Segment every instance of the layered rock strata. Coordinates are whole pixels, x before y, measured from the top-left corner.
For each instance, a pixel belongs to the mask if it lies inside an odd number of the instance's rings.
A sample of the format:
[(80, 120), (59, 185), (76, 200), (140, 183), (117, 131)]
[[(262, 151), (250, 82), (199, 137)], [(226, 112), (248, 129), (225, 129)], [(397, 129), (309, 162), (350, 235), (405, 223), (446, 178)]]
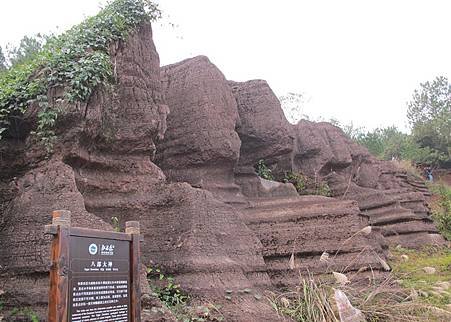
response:
[[(299, 284), (299, 274), (307, 275), (338, 271), (351, 272), (382, 269), (379, 258), (385, 258), (384, 252), (385, 244), (373, 233), (366, 235), (358, 232), (369, 224), (367, 218), (360, 215), (360, 210), (354, 201), (345, 201), (319, 196), (299, 196), (293, 185), (270, 181), (257, 177), (254, 166), (259, 160), (263, 160), (272, 171), (273, 175), (280, 178), (292, 168), (292, 154), (295, 142), (292, 128), (286, 119), (276, 96), (265, 81), (256, 80), (243, 83), (230, 82), (236, 99), (240, 118), (240, 126), (237, 131), (242, 141), (239, 160), (235, 172), (235, 178), (248, 202), (248, 206), (242, 209), (244, 221), (256, 233), (263, 245), (263, 254), (268, 271), (274, 286), (279, 287), (293, 287)], [(329, 254), (329, 259), (325, 259), (326, 255), (320, 260), (323, 254)], [(289, 263), (293, 257), (295, 262)]]
[[(366, 217), (360, 217), (357, 205), (353, 202), (320, 197), (300, 197), (292, 185), (262, 179), (257, 176), (253, 166), (260, 160), (265, 160), (276, 175), (283, 175), (284, 170), (291, 168), (291, 155), (293, 148), (292, 130), (284, 116), (278, 100), (266, 82), (258, 80), (242, 83), (228, 82), (237, 103), (228, 101), (231, 120), (223, 122), (218, 130), (223, 133), (236, 133), (225, 137), (233, 138), (237, 133), (241, 142), (235, 146), (234, 158), (230, 158), (228, 168), (221, 162), (216, 165), (229, 180), (234, 178), (242, 193), (241, 198), (245, 203), (230, 202), (230, 194), (215, 188), (224, 182), (223, 175), (211, 176), (210, 167), (216, 160), (213, 156), (223, 152), (219, 143), (207, 128), (218, 123), (216, 110), (223, 105), (223, 97), (229, 97), (231, 92), (215, 83), (226, 84), (222, 75), (202, 56), (161, 69), (168, 89), (166, 93), (169, 105), (177, 105), (168, 118), (168, 129), (166, 139), (158, 146), (157, 159), (166, 173), (182, 173), (172, 176), (172, 180), (187, 180), (192, 183), (199, 182), (226, 201), (233, 204), (240, 213), (243, 220), (255, 233), (263, 245), (265, 268), (270, 274), (273, 287), (294, 286), (298, 281), (298, 271), (320, 273), (326, 271), (326, 265), (330, 270), (351, 271), (382, 268), (377, 256), (383, 256), (383, 250), (374, 237), (369, 238), (358, 233), (367, 223)], [(186, 135), (206, 144), (197, 148), (205, 158), (196, 160), (199, 172), (192, 172), (193, 160), (188, 158), (191, 154), (191, 147), (175, 143), (186, 139)], [(330, 252), (334, 258), (329, 264), (321, 265), (318, 258), (325, 252)], [(202, 82), (207, 76), (217, 75), (217, 79), (208, 84)], [(295, 267), (289, 268), (288, 263), (292, 254), (296, 257)], [(208, 97), (204, 97), (199, 83), (207, 87)], [(211, 103), (195, 108), (199, 103), (207, 99)], [(177, 163), (183, 164), (186, 168), (174, 169)], [(239, 119), (235, 120), (235, 111), (238, 111)], [(197, 126), (202, 119), (204, 126)], [(195, 174), (195, 178), (188, 177)]]
[[(112, 48), (111, 57), (115, 62), (117, 83), (112, 93), (101, 90), (95, 92), (86, 106), (65, 106), (65, 113), (59, 119), (57, 126), (58, 141), (50, 158), (39, 155), (33, 158), (16, 172), (3, 169), (9, 169), (7, 164), (2, 163), (2, 173), (8, 172), (3, 181), (2, 191), (9, 192), (2, 197), (1, 255), (0, 264), (9, 274), (2, 277), (8, 297), (7, 306), (31, 307), (44, 316), (46, 297), (37, 294), (46, 294), (48, 283), (48, 240), (42, 234), (43, 227), (50, 221), (49, 215), (55, 208), (72, 210), (75, 225), (92, 228), (113, 229), (109, 224), (114, 216), (122, 226), (126, 220), (139, 220), (144, 238), (142, 249), (142, 262), (148, 266), (161, 267), (165, 273), (175, 276), (178, 283), (194, 297), (210, 301), (223, 300), (226, 289), (236, 290), (246, 288), (256, 291), (258, 287), (267, 288), (270, 283), (261, 254), (261, 243), (241, 220), (239, 214), (231, 207), (215, 199), (210, 192), (192, 187), (185, 183), (167, 184), (164, 172), (152, 162), (155, 151), (155, 142), (164, 135), (168, 106), (164, 103), (160, 80), (159, 59), (153, 43), (150, 25), (144, 25), (125, 42)], [(228, 303), (224, 308), (224, 315), (232, 321), (276, 321), (277, 317), (270, 307), (250, 294), (240, 301)], [(32, 137), (24, 138), (23, 149), (18, 158), (37, 149)], [(2, 148), (12, 156), (11, 150), (2, 142)], [(235, 153), (230, 148), (225, 155)], [(31, 249), (26, 245), (35, 244)]]
[(235, 184), (233, 178), (233, 170), (239, 156), (240, 146), (240, 140), (235, 130), (238, 125), (239, 117), (236, 102), (224, 76), (205, 56), (199, 56), (175, 64), (163, 67), (161, 71), (164, 94), (171, 111), (167, 119), (168, 128), (164, 140), (158, 144), (157, 164), (162, 168), (170, 181), (179, 182), (187, 182), (193, 186), (209, 190), (217, 197), (229, 202), (242, 202), (239, 189)]
[[(278, 317), (266, 303), (257, 299), (263, 290), (297, 285), (299, 273), (355, 272), (356, 276), (366, 271), (383, 271), (386, 241), (411, 247), (443, 242), (431, 220), (425, 199), (430, 194), (420, 181), (373, 157), (366, 150), (347, 139), (341, 130), (329, 124), (303, 121), (293, 127), (286, 121), (277, 98), (266, 82), (258, 80), (241, 83), (227, 81), (222, 73), (205, 57), (201, 56), (160, 68), (150, 25), (143, 25), (124, 42), (111, 47), (117, 83), (113, 90), (97, 89), (86, 105), (63, 105), (64, 112), (57, 124), (58, 139), (50, 156), (27, 133), (36, 119), (36, 109), (30, 107), (20, 129), (11, 132), (0, 144), (0, 244), (0, 289), (6, 293), (6, 307), (31, 307), (41, 315), (45, 315), (48, 263), (49, 238), (43, 235), (43, 226), (50, 222), (50, 212), (56, 209), (72, 210), (74, 226), (112, 230), (110, 222), (117, 219), (121, 227), (127, 220), (139, 220), (144, 238), (142, 252), (144, 265), (161, 267), (167, 274), (174, 275), (181, 286), (199, 301), (221, 301), (226, 321), (277, 321)], [(316, 196), (300, 197), (292, 185), (260, 179), (253, 168), (262, 159), (280, 180), (286, 171), (301, 172), (314, 178), (327, 180), (335, 198)], [(63, 95), (53, 88), (49, 94), (52, 101), (58, 102)], [(224, 298), (226, 290), (236, 295), (230, 301)], [(373, 225), (372, 233), (368, 233), (367, 225)]]
[(385, 244), (373, 232), (366, 234), (364, 228), (368, 226), (368, 219), (360, 215), (360, 211), (355, 201), (343, 201), (332, 198), (317, 196), (296, 196), (298, 197), (258, 198), (250, 199), (250, 206), (243, 210), (244, 219), (248, 226), (256, 233), (263, 245), (263, 254), (269, 275), (274, 285), (279, 288), (292, 287), (299, 285), (300, 274), (306, 276), (310, 274), (326, 274), (334, 271), (350, 273), (383, 270), (381, 259), (385, 258)]
[(407, 247), (417, 247), (427, 244), (444, 243), (432, 221), (425, 199), (428, 193), (424, 186), (416, 180), (398, 169), (392, 163), (378, 160), (372, 156), (366, 149), (353, 142), (338, 128), (328, 123), (315, 123), (307, 121), (301, 121), (294, 127), (296, 135), (296, 147), (293, 158), (293, 169), (307, 174), (316, 178), (326, 178), (334, 196), (343, 199), (356, 200), (362, 212), (369, 217), (370, 224), (374, 226), (393, 244), (400, 244)]

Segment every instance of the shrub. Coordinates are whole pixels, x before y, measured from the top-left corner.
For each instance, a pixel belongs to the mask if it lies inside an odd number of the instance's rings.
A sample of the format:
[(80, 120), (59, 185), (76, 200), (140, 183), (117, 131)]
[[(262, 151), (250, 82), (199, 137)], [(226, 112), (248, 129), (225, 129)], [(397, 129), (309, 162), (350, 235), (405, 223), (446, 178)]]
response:
[(447, 240), (451, 240), (451, 188), (443, 184), (433, 184), (429, 187), (436, 196), (437, 196), (438, 200), (432, 204), (432, 216), (440, 232)]
[(330, 197), (332, 194), (331, 190), (327, 182), (321, 181), (316, 183), (316, 195), (319, 195), (326, 196)]
[(225, 320), (220, 310), (221, 306), (210, 303), (200, 305), (192, 306), (188, 303), (191, 300), (189, 296), (182, 291), (179, 284), (176, 284), (173, 277), (167, 276), (158, 268), (153, 268), (149, 267), (147, 270), (147, 277), (155, 296), (159, 298), (170, 311), (174, 314), (178, 321), (189, 322), (199, 322), (214, 321), (219, 322)]
[(17, 319), (19, 321), (23, 320), (27, 320), (33, 322), (39, 322), (39, 318), (37, 314), (32, 309), (28, 308), (13, 308), (11, 312), (10, 313), (11, 317), (13, 317)]
[(269, 180), (274, 180), (274, 176), (273, 176), (272, 172), (265, 163), (264, 160), (259, 160), (256, 166), (255, 166), (257, 173), (257, 175), (264, 179)]
[(331, 196), (331, 191), (329, 185), (324, 181), (317, 178), (312, 178), (302, 174), (302, 173), (285, 172), (283, 182), (288, 183), (292, 183), (295, 187), (297, 191), (300, 195), (314, 195)]
[(170, 276), (167, 276), (161, 272), (161, 270), (157, 268), (151, 268), (151, 267), (147, 269), (147, 275), (148, 279), (157, 281), (157, 283), (152, 283), (152, 288), (154, 292), (163, 303), (169, 308), (171, 308), (181, 304), (186, 304), (189, 297), (182, 292), (179, 285), (174, 283), (174, 278)]
[(286, 183), (292, 183), (296, 189), (299, 194), (301, 194), (306, 190), (307, 186), (306, 187), (307, 182), (307, 178), (301, 174), (296, 174), (292, 172), (285, 172), (284, 179), (282, 180)]

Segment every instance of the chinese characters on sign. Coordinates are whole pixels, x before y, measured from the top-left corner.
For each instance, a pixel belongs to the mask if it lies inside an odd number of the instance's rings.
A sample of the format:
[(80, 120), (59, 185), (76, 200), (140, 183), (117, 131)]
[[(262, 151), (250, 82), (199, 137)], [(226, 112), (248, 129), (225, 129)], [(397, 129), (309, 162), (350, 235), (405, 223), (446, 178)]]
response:
[(71, 212), (66, 210), (57, 210), (52, 212), (52, 225), (45, 225), (45, 233), (53, 235), (51, 250), (50, 283), (48, 315), (48, 322), (141, 322), (140, 257), (140, 247), (139, 243), (143, 240), (140, 234), (139, 221), (125, 221), (125, 232), (115, 232), (75, 227), (71, 227)]
[(69, 252), (71, 258), (69, 266), (69, 322), (76, 322), (88, 321), (95, 322), (108, 321), (125, 322), (130, 321), (130, 279), (129, 268), (130, 246), (128, 241), (81, 237), (72, 236), (70, 240)]

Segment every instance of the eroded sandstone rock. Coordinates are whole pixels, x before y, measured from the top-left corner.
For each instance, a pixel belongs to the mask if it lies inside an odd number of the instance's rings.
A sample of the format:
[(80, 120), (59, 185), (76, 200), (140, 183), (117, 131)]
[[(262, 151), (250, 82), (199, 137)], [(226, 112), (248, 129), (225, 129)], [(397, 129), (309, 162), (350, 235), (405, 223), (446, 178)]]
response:
[[(226, 174), (229, 178), (234, 178), (244, 195), (245, 203), (232, 203), (239, 212), (242, 219), (255, 234), (263, 245), (264, 269), (270, 274), (272, 286), (295, 286), (298, 282), (299, 272), (323, 272), (330, 268), (341, 270), (356, 271), (371, 267), (376, 270), (382, 268), (377, 256), (383, 256), (384, 251), (377, 239), (360, 234), (353, 235), (368, 224), (367, 218), (361, 216), (356, 203), (315, 196), (300, 197), (292, 184), (286, 184), (262, 179), (257, 176), (254, 166), (259, 160), (263, 160), (279, 175), (291, 169), (291, 153), (293, 149), (293, 138), (291, 126), (286, 120), (276, 97), (266, 82), (257, 80), (243, 83), (229, 82), (235, 96), (240, 118), (236, 130), (241, 141), (238, 161), (233, 172), (229, 167)], [(168, 130), (165, 138), (173, 138), (184, 133), (207, 142), (214, 142), (214, 138), (195, 124), (183, 124), (183, 120), (190, 117), (203, 120), (207, 124), (216, 124), (215, 104), (211, 104), (204, 107), (195, 109), (196, 103), (187, 104), (184, 99), (185, 91), (177, 90), (182, 82), (179, 78), (186, 81), (181, 88), (196, 89), (190, 92), (189, 102), (203, 102), (203, 91), (196, 87), (200, 80), (187, 79), (185, 75), (197, 71), (197, 76), (202, 73), (196, 70), (207, 64), (205, 73), (212, 67), (203, 60), (199, 63), (197, 58), (192, 61), (186, 61), (164, 68), (170, 87), (168, 94), (174, 102), (178, 102), (179, 110), (171, 111), (173, 120), (168, 120)], [(196, 180), (210, 183), (203, 187), (216, 191), (211, 182), (221, 182), (221, 177), (213, 177), (205, 170), (196, 172)], [(157, 159), (161, 160), (164, 168), (164, 162), (165, 148), (169, 150), (173, 141), (165, 139), (165, 143), (157, 146), (163, 150), (157, 152)], [(208, 90), (213, 102), (224, 96), (223, 89), (213, 91), (211, 85)], [(334, 254), (329, 263), (321, 263), (319, 259), (324, 250)], [(176, 163), (178, 158), (186, 165), (184, 150), (179, 150), (181, 155), (174, 155), (170, 162)], [(211, 159), (206, 159), (198, 165), (198, 169), (209, 169)], [(212, 149), (217, 149), (216, 154), (221, 152), (220, 145), (207, 145)], [(295, 258), (292, 270), (288, 265), (291, 257)], [(189, 169), (179, 169), (189, 175), (193, 173)], [(178, 68), (185, 72), (169, 71), (172, 68)], [(229, 131), (234, 130), (232, 122), (228, 126)], [(181, 125), (173, 128), (172, 122)], [(177, 180), (185, 180), (182, 178), (173, 177)], [(196, 116), (187, 116), (188, 112)], [(187, 68), (194, 71), (186, 72)], [(221, 76), (221, 85), (224, 80)]]
[(239, 161), (237, 167), (252, 167), (256, 165), (259, 160), (263, 160), (268, 167), (271, 167), (274, 175), (282, 175), (290, 166), (291, 153), (293, 149), (294, 138), (290, 127), (283, 113), (278, 99), (265, 80), (252, 80), (243, 83), (233, 82), (229, 82), (236, 100), (240, 119), (240, 123), (236, 130), (241, 140), (241, 147)]
[(400, 244), (407, 247), (419, 247), (425, 244), (441, 244), (443, 241), (432, 221), (425, 199), (428, 190), (419, 181), (414, 179), (388, 161), (381, 161), (372, 156), (365, 148), (357, 144), (347, 137), (339, 128), (325, 122), (317, 123), (303, 120), (294, 126), (296, 135), (296, 147), (293, 158), (293, 169), (318, 178), (325, 178), (330, 186), (333, 196), (343, 199), (356, 200), (363, 214), (369, 217), (370, 224), (374, 226), (394, 245)]
[[(56, 209), (72, 210), (75, 224), (84, 227), (110, 229), (111, 218), (116, 216), (121, 227), (128, 220), (140, 220), (144, 241), (142, 248), (142, 261), (145, 265), (161, 267), (163, 271), (175, 276), (176, 280), (191, 296), (210, 301), (223, 298), (224, 289), (265, 287), (270, 284), (261, 253), (261, 243), (244, 223), (234, 209), (215, 199), (210, 192), (192, 187), (185, 183), (167, 184), (164, 172), (152, 162), (155, 152), (155, 143), (163, 137), (168, 109), (163, 99), (158, 55), (153, 44), (150, 25), (144, 25), (124, 43), (112, 47), (111, 56), (115, 63), (117, 83), (112, 93), (100, 89), (94, 93), (86, 106), (67, 106), (57, 125), (58, 140), (50, 159), (39, 153), (24, 162), (15, 160), (11, 149), (18, 149), (17, 158), (39, 149), (30, 137), (19, 146), (13, 143), (1, 143), (2, 149), (8, 152), (11, 160), (20, 165), (14, 172), (2, 162), (2, 182), (1, 188), (2, 222), (0, 237), (2, 244), (11, 247), (0, 254), (0, 263), (9, 274), (1, 277), (8, 300), (6, 306), (31, 307), (44, 316), (47, 297), (38, 295), (46, 294), (48, 270), (48, 240), (42, 234), (43, 227), (50, 222), (50, 212)], [(274, 321), (278, 318), (268, 305), (252, 298), (228, 304), (224, 309), (225, 316), (232, 316), (234, 321)], [(232, 169), (239, 152), (238, 135), (234, 134), (227, 149), (218, 153), (212, 150), (201, 157), (214, 156), (212, 160), (224, 160), (223, 166)], [(230, 91), (230, 104), (235, 102)], [(33, 249), (27, 246), (32, 241)], [(10, 236), (21, 236), (10, 240)], [(170, 316), (161, 318), (171, 320)], [(3, 167), (9, 170), (3, 173)]]
[(163, 67), (161, 71), (163, 87), (167, 103), (171, 111), (167, 120), (168, 129), (163, 141), (159, 143), (156, 162), (160, 166), (171, 181), (178, 182), (188, 182), (193, 186), (209, 190), (219, 197), (223, 197), (227, 201), (239, 200), (240, 192), (233, 179), (233, 170), (239, 156), (240, 141), (235, 129), (238, 125), (239, 117), (236, 103), (233, 95), (223, 74), (204, 56), (198, 56), (175, 64)]

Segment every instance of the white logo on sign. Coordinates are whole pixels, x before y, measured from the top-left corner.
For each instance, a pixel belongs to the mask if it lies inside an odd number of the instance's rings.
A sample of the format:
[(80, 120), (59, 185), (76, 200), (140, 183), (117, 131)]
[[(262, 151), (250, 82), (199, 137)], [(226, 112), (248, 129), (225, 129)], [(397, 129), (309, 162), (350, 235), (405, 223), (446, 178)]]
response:
[(100, 253), (101, 255), (112, 256), (114, 255), (114, 251), (115, 245), (111, 245), (113, 244), (106, 245), (102, 244), (101, 247)]
[(90, 254), (93, 255), (97, 254), (98, 250), (98, 248), (96, 244), (90, 244), (88, 248)]

